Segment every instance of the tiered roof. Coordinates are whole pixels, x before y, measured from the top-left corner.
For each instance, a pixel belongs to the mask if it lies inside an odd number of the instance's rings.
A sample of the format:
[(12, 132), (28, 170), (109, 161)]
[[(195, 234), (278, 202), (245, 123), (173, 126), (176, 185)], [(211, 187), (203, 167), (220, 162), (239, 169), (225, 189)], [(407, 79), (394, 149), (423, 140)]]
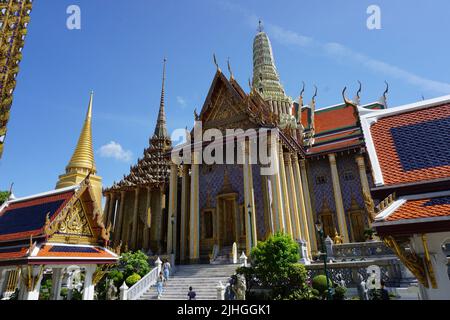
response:
[(27, 197), (6, 201), (0, 208), (0, 265), (49, 264), (70, 264), (74, 263), (83, 264), (103, 264), (116, 263), (118, 259), (117, 255), (106, 248), (109, 241), (109, 229), (104, 226), (100, 209), (94, 200), (94, 195), (88, 178), (79, 185), (56, 190)]
[[(386, 108), (386, 106), (380, 102), (375, 102), (361, 106), (350, 103), (344, 103), (315, 110), (314, 115), (314, 124), (311, 123), (311, 109), (308, 105), (301, 108), (301, 122), (307, 133), (313, 126), (314, 132), (314, 143), (307, 151), (307, 155), (317, 155), (363, 147), (364, 141), (359, 119), (359, 115), (361, 111), (369, 111)], [(298, 109), (298, 103), (295, 103), (295, 108)]]
[(399, 198), (386, 204), (382, 203), (382, 207), (376, 219), (377, 232), (387, 233), (395, 225), (415, 224), (420, 223), (422, 229), (431, 222), (441, 222), (440, 226), (433, 224), (434, 231), (442, 227), (450, 228), (450, 95), (386, 110), (378, 111), (361, 116), (362, 125), (373, 172), (375, 187), (372, 191), (377, 194), (383, 194), (396, 192)]
[(130, 189), (147, 186), (151, 188), (158, 188), (162, 187), (168, 183), (170, 174), (170, 157), (169, 152), (171, 149), (171, 141), (167, 131), (165, 109), (165, 72), (166, 58), (164, 60), (162, 86), (160, 104), (157, 122), (154, 133), (149, 142), (149, 147), (144, 150), (143, 157), (138, 160), (136, 165), (130, 167), (130, 173), (124, 176), (122, 180), (113, 184), (110, 188), (103, 190), (105, 192)]

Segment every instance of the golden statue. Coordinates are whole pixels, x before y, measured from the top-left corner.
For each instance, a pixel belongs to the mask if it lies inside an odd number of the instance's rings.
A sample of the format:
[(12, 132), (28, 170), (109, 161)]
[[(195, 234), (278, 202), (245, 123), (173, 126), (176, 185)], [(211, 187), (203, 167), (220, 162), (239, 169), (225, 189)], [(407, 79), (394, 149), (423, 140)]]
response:
[(343, 242), (343, 237), (339, 235), (336, 228), (335, 228), (334, 232), (335, 234), (333, 240), (335, 245), (336, 244), (342, 244)]
[(370, 194), (369, 193), (364, 191), (363, 194), (364, 201), (365, 205), (368, 215), (369, 220), (372, 224), (374, 222), (376, 215), (374, 202)]

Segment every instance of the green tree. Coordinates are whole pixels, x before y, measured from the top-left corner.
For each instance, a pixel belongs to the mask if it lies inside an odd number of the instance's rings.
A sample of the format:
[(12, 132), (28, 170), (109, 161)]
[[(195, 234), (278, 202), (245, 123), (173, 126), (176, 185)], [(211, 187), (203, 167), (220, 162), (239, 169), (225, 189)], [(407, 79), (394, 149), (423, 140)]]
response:
[(142, 277), (146, 275), (150, 270), (150, 266), (148, 262), (148, 256), (144, 253), (140, 250), (133, 252), (130, 251), (123, 253), (120, 258), (119, 268), (124, 270), (123, 272), (125, 280), (131, 275), (135, 273), (139, 274)]
[(299, 249), (298, 245), (289, 235), (278, 233), (261, 242), (252, 250), (250, 255), (252, 264), (249, 268), (240, 268), (236, 271), (246, 277), (248, 291), (256, 286), (271, 290), (270, 299), (312, 299), (313, 295), (310, 288), (307, 283), (307, 272), (304, 266), (298, 263), (299, 257)]
[(96, 286), (97, 296), (99, 300), (106, 299), (107, 283), (107, 279), (113, 279), (115, 285), (119, 293), (120, 287), (125, 280), (128, 286), (132, 282), (139, 276), (138, 280), (147, 274), (151, 269), (148, 260), (148, 256), (141, 251), (137, 251), (133, 252), (129, 251), (124, 253), (120, 256), (118, 264), (109, 271)]
[(0, 191), (0, 205), (4, 203), (4, 202), (8, 200), (9, 196), (9, 191)]

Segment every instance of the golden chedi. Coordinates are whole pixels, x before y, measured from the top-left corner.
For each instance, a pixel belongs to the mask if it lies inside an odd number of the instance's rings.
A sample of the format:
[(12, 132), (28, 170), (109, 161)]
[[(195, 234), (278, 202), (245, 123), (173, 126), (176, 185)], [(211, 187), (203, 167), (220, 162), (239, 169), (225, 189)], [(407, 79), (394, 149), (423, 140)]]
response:
[(86, 178), (90, 172), (90, 181), (94, 191), (96, 200), (101, 209), (102, 191), (102, 178), (96, 175), (96, 169), (93, 149), (92, 136), (92, 127), (91, 123), (92, 117), (93, 91), (91, 94), (88, 109), (81, 133), (78, 140), (75, 150), (66, 168), (66, 172), (60, 176), (56, 186), (56, 189), (72, 186), (78, 184)]

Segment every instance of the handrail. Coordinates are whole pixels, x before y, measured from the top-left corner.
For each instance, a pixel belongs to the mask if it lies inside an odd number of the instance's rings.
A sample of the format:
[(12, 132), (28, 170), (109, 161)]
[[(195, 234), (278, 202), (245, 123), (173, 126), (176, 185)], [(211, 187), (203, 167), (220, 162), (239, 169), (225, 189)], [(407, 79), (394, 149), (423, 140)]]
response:
[(158, 267), (156, 267), (153, 269), (137, 282), (131, 287), (128, 289), (127, 296), (127, 300), (135, 300), (137, 299), (152, 286), (157, 283), (158, 273)]

